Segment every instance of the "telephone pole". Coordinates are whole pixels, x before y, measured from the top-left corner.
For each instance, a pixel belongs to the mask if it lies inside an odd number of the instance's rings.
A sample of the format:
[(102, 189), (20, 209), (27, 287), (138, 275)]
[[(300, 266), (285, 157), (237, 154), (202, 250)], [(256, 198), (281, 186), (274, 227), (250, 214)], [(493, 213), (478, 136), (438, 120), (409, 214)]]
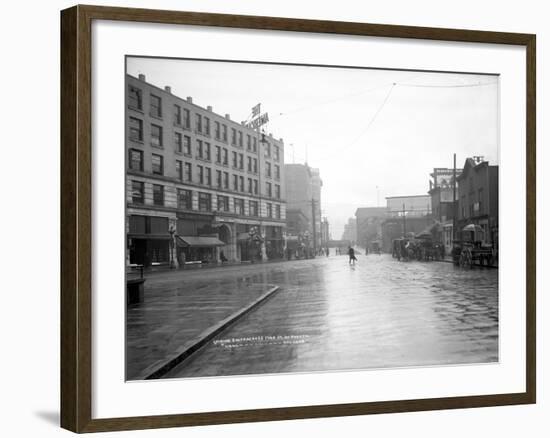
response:
[(313, 244), (314, 256), (316, 256), (317, 252), (317, 245), (316, 226), (316, 218), (315, 214), (316, 208), (316, 202), (314, 198), (312, 196), (312, 219), (313, 239)]

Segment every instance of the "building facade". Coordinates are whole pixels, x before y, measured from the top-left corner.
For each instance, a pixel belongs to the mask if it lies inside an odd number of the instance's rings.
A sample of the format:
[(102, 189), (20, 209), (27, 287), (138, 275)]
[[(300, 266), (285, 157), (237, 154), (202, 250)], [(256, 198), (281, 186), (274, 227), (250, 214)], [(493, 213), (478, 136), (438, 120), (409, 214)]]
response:
[(288, 210), (299, 210), (307, 219), (309, 226), (309, 232), (311, 245), (313, 249), (319, 249), (322, 243), (321, 222), (321, 197), (322, 181), (320, 175), (319, 169), (312, 168), (306, 164), (285, 164), (285, 179), (286, 195), (285, 199)]
[(284, 249), (284, 232), (286, 221), (284, 162), (284, 143), (232, 120), (228, 114), (224, 116), (214, 113), (212, 107), (202, 107), (195, 104), (190, 96), (184, 99), (173, 94), (170, 87), (160, 88), (147, 82), (143, 74), (137, 78), (126, 75), (126, 141), (127, 163), (126, 170), (127, 262), (147, 265), (170, 264), (174, 266), (193, 261), (217, 262), (221, 260), (240, 261), (282, 256)]
[[(454, 234), (454, 228), (453, 219), (457, 213), (458, 199), (458, 188), (455, 195), (454, 191), (455, 183), (455, 178), (462, 173), (462, 169), (442, 168), (434, 168), (433, 174), (430, 174), (429, 188), (428, 192), (431, 198), (432, 216), (439, 223), (440, 233), (439, 239), (444, 246), (446, 254), (452, 253)], [(456, 200), (453, 199), (456, 195)]]
[(482, 157), (474, 157), (466, 160), (463, 170), (457, 178), (458, 192), (458, 224), (461, 229), (470, 224), (479, 225), (483, 230), (483, 243), (492, 244), (498, 251), (499, 200), (498, 197), (499, 178), (498, 174), (499, 170), (498, 166), (494, 165), (489, 165), (489, 161), (484, 161)]

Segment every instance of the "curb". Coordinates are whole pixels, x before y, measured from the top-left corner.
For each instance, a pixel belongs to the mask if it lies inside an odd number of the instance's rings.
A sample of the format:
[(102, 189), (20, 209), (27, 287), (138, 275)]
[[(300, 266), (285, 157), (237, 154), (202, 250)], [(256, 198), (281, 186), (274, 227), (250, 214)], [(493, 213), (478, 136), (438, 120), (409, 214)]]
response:
[(197, 351), (239, 319), (266, 300), (277, 291), (279, 290), (279, 286), (274, 286), (251, 303), (225, 318), (215, 325), (210, 327), (191, 340), (184, 344), (184, 346), (176, 351), (170, 358), (158, 361), (148, 367), (141, 373), (132, 380), (145, 380), (158, 379), (188, 358)]

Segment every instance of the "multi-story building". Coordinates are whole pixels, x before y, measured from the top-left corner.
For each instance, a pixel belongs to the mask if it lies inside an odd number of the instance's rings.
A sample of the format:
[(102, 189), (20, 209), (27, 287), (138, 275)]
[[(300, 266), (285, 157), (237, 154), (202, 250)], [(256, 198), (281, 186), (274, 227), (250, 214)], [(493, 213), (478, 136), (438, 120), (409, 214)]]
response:
[(498, 175), (499, 169), (497, 165), (489, 165), (489, 161), (484, 161), (482, 157), (467, 158), (464, 167), (461, 173), (457, 178), (458, 190), (458, 217), (459, 229), (463, 228), (467, 225), (472, 224), (479, 225), (483, 230), (483, 243), (492, 244), (498, 249), (499, 200), (498, 195), (499, 179)]
[(184, 99), (173, 94), (170, 87), (160, 88), (148, 82), (143, 74), (138, 78), (126, 75), (126, 94), (127, 208), (128, 262), (148, 265), (200, 260), (216, 262), (223, 258), (233, 261), (249, 260), (255, 257), (274, 257), (282, 254), (286, 212), (284, 178), (284, 142), (231, 120), (229, 113), (224, 116), (214, 113), (212, 107), (202, 107), (194, 103), (191, 97)]
[(321, 223), (321, 246), (324, 248), (328, 247), (329, 241), (331, 240), (330, 225), (327, 217), (324, 217)]
[(381, 227), (386, 215), (387, 207), (366, 207), (362, 208), (358, 208), (355, 213), (356, 219), (356, 227), (357, 233), (356, 240), (357, 244), (365, 248), (371, 249), (373, 244), (381, 239), (382, 231)]
[[(454, 194), (455, 186), (455, 173), (458, 178), (463, 169), (441, 168), (434, 168), (434, 172), (430, 174), (429, 188), (428, 192), (431, 198), (432, 218), (438, 222), (439, 233), (438, 240), (442, 242), (445, 248), (445, 253), (450, 254), (453, 246), (454, 226), (454, 218), (458, 201), (458, 191)], [(453, 199), (456, 195), (456, 200)]]
[(285, 164), (285, 171), (286, 202), (288, 210), (300, 210), (306, 218), (310, 228), (309, 229), (310, 240), (312, 248), (319, 249), (321, 246), (321, 193), (322, 181), (320, 177), (319, 169), (310, 168), (307, 164)]
[(354, 245), (357, 240), (357, 224), (356, 219), (357, 218), (353, 217), (348, 219), (348, 221), (344, 226), (344, 230), (341, 239), (343, 241), (348, 241), (351, 243), (350, 244)]

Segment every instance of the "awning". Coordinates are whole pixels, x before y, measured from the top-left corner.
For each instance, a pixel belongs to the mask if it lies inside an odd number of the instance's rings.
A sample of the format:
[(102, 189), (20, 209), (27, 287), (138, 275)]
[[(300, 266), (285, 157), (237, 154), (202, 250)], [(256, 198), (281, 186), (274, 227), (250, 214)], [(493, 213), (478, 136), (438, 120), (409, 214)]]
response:
[(202, 236), (176, 236), (177, 240), (177, 245), (181, 247), (212, 247), (223, 246), (226, 244), (216, 237)]
[(481, 226), (474, 224), (470, 224), (466, 226), (465, 226), (462, 231), (469, 231), (480, 232), (484, 232), (483, 228)]

